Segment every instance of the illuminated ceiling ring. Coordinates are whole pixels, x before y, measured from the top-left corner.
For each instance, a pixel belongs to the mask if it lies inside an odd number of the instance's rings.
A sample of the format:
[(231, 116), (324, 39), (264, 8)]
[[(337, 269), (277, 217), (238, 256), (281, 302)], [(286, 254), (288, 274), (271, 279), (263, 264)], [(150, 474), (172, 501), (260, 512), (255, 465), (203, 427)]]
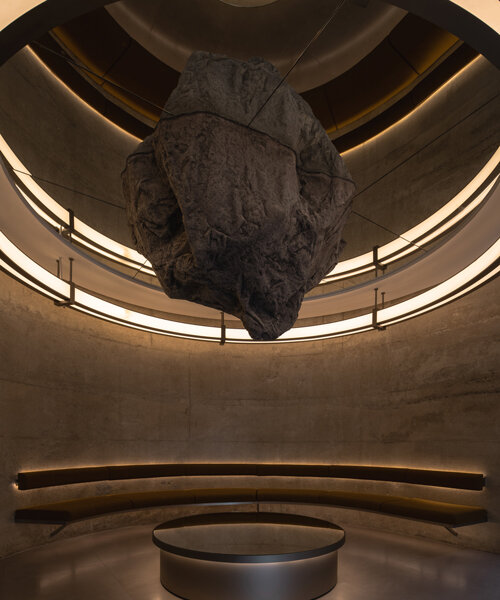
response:
[[(179, 337), (211, 341), (221, 341), (221, 330), (217, 327), (191, 324), (157, 317), (129, 309), (105, 300), (55, 275), (16, 246), (5, 234), (0, 233), (0, 268), (30, 287), (54, 300), (58, 303), (111, 322), (146, 331)], [(420, 293), (409, 299), (386, 307), (377, 307), (359, 316), (319, 325), (294, 327), (279, 338), (276, 342), (293, 342), (322, 339), (377, 329), (414, 317), (451, 301), (478, 287), (496, 275), (499, 271), (500, 241), (497, 234), (494, 242), (489, 244), (487, 236), (484, 241), (485, 245), (477, 257), (455, 274), (430, 289)], [(500, 187), (498, 174), (485, 190), (485, 204), (468, 223), (467, 227), (471, 227), (481, 219), (480, 227), (492, 222), (491, 215), (498, 211), (500, 204)], [(251, 342), (247, 332), (243, 329), (226, 328), (223, 341), (239, 343)], [(483, 235), (474, 236), (482, 241)]]
[[(339, 262), (321, 283), (328, 283), (353, 277), (375, 270), (378, 265), (384, 267), (420, 250), (425, 246), (449, 231), (465, 218), (485, 200), (492, 180), (499, 172), (500, 150), (498, 150), (476, 176), (462, 190), (431, 216), (402, 234), (394, 240), (377, 248), (376, 256), (370, 252)], [(37, 214), (58, 233), (71, 232), (71, 240), (76, 244), (87, 249), (104, 258), (134, 271), (138, 270), (155, 278), (150, 262), (135, 250), (113, 240), (87, 225), (58, 203), (38, 185), (27, 168), (14, 153), (0, 134), (0, 152), (15, 178), (20, 184), (19, 188), (25, 199)]]
[[(0, 265), (4, 270), (30, 287), (62, 304), (109, 321), (148, 331), (180, 337), (219, 341), (221, 331), (216, 327), (202, 326), (159, 318), (125, 308), (104, 300), (56, 276), (16, 246), (5, 234), (0, 233)], [(497, 236), (494, 242), (488, 244), (465, 266), (443, 281), (407, 300), (382, 308), (375, 306), (374, 310), (353, 318), (317, 325), (297, 327), (287, 332), (277, 342), (285, 342), (321, 339), (380, 328), (418, 315), (449, 302), (482, 285), (499, 272), (500, 241)], [(495, 64), (499, 64), (498, 37), (493, 35), (497, 26), (490, 27), (474, 9), (474, 3), (463, 0), (459, 3), (443, 0), (423, 4), (409, 0), (402, 0), (393, 3), (441, 25), (444, 17), (452, 17), (453, 25), (450, 29), (488, 57)], [(26, 0), (9, 5), (0, 27), (7, 25), (0, 33), (0, 61), (4, 61), (27, 41), (44, 32), (54, 25), (51, 11), (54, 1)], [(97, 240), (104, 257), (117, 255), (123, 263), (138, 264), (140, 255), (129, 254), (132, 250), (116, 246), (106, 238), (69, 214), (62, 216), (62, 223), (48, 215), (54, 222), (50, 224), (62, 231), (76, 225), (75, 236), (82, 245), (88, 244), (89, 236)], [(481, 204), (470, 223), (492, 206), (498, 211), (500, 196), (497, 173), (498, 161), (497, 156), (492, 164), (488, 163), (493, 168), (483, 181), (477, 180), (473, 192), (462, 190), (465, 207), (469, 206), (468, 214)], [(65, 6), (60, 20), (64, 21), (106, 3), (98, 0), (78, 0)], [(225, 340), (238, 343), (250, 341), (245, 330), (228, 328), (225, 332)], [(439, 223), (422, 232), (426, 236), (440, 229), (444, 223)], [(354, 270), (345, 266), (331, 277), (341, 274), (351, 274)], [(377, 258), (392, 259), (395, 255), (382, 253)], [(452, 220), (459, 216), (454, 210), (446, 219)], [(471, 37), (463, 34), (469, 22)], [(359, 268), (370, 270), (373, 266), (359, 264)], [(58, 205), (52, 207), (57, 212), (64, 209)], [(23, 194), (24, 202), (29, 201), (29, 195)], [(430, 6), (436, 9), (432, 16)]]

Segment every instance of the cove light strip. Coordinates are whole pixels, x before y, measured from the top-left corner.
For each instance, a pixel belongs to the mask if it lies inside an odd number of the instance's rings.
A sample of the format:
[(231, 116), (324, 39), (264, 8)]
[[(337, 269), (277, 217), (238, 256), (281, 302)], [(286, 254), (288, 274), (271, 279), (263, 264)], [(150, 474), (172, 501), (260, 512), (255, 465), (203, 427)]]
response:
[(73, 240), (100, 255), (126, 266), (136, 269), (140, 268), (144, 272), (154, 276), (151, 265), (140, 253), (107, 237), (89, 226), (79, 219), (75, 217), (71, 231), (71, 219), (70, 212), (59, 204), (37, 183), (30, 172), (13, 151), (0, 134), (0, 151), (13, 173), (16, 179), (20, 181), (27, 191), (33, 195), (34, 200), (19, 186), (17, 186), (32, 209), (43, 219), (59, 231), (65, 230), (71, 233)]
[[(441, 208), (429, 217), (394, 240), (385, 245), (378, 248), (378, 259), (383, 266), (398, 260), (420, 249), (421, 246), (427, 244), (448, 231), (467, 216), (484, 201), (497, 180), (500, 162), (500, 146), (478, 174), (453, 198)], [(339, 262), (333, 271), (322, 282), (329, 282), (343, 279), (369, 271), (375, 268), (373, 262), (373, 253), (369, 252), (348, 260)]]
[[(390, 325), (424, 313), (456, 299), (489, 280), (499, 272), (500, 238), (468, 266), (458, 273), (437, 286), (410, 299), (378, 311), (377, 316), (377, 323), (373, 323), (373, 316), (371, 312), (363, 315), (339, 321), (310, 326), (295, 327), (284, 333), (276, 342), (253, 342), (245, 329), (227, 328), (225, 340), (229, 343), (266, 343), (297, 342), (326, 339), (370, 330), (376, 327)], [(71, 308), (110, 322), (149, 332), (190, 339), (220, 342), (220, 329), (216, 327), (189, 324), (161, 318), (130, 310), (99, 298), (76, 287), (72, 290), (69, 283), (57, 277), (39, 265), (13, 244), (4, 234), (0, 232), (0, 266), (11, 275), (37, 291), (54, 299), (67, 299)]]
[[(71, 218), (70, 212), (61, 206), (37, 184), (32, 175), (8, 145), (4, 138), (0, 134), (0, 151), (16, 176), (34, 197), (36, 202), (18, 186), (24, 198), (37, 214), (57, 230), (70, 232), (72, 241), (107, 259), (140, 271), (151, 276), (155, 276), (151, 263), (138, 252), (107, 237), (75, 217), (73, 221), (73, 227), (70, 231)], [(421, 246), (429, 243), (445, 233), (463, 219), (482, 203), (498, 178), (497, 172), (500, 164), (500, 147), (470, 183), (445, 205), (428, 218), (399, 237), (378, 249), (378, 260), (381, 265), (390, 264), (420, 249)], [(338, 263), (334, 270), (323, 279), (321, 283), (327, 283), (359, 275), (375, 269), (373, 252), (369, 252)], [(494, 180), (484, 187), (493, 176)]]

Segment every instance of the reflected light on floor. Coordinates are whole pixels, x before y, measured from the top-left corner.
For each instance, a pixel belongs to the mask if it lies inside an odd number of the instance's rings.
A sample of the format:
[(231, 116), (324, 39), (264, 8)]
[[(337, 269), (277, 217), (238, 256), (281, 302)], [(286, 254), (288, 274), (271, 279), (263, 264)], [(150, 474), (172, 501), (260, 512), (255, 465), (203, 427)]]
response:
[[(322, 598), (329, 600), (497, 600), (500, 587), (500, 556), (492, 553), (463, 549), (442, 542), (374, 530), (346, 527), (346, 545), (339, 552), (339, 568), (338, 583), (334, 590)], [(1, 583), (2, 600), (34, 600), (40, 598), (47, 600), (122, 600), (130, 598), (134, 600), (172, 600), (176, 598), (162, 588), (159, 576), (159, 552), (151, 540), (151, 532), (155, 524), (120, 528), (57, 541), (10, 557), (0, 562), (4, 574)]]

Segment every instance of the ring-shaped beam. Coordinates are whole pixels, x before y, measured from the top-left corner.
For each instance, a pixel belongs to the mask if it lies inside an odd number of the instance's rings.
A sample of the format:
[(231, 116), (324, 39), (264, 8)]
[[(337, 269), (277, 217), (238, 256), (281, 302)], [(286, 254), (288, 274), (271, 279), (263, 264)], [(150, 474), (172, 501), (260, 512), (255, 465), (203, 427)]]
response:
[[(385, 285), (391, 279), (409, 272), (410, 280), (422, 284), (423, 279), (412, 277), (413, 271), (423, 266), (425, 273), (435, 275), (436, 257), (446, 272), (437, 271), (438, 279), (429, 290), (417, 293), (411, 298), (386, 308), (377, 306), (372, 310), (360, 316), (313, 326), (298, 326), (288, 331), (279, 338), (277, 342), (293, 342), (328, 338), (375, 329), (413, 317), (443, 305), (475, 289), (496, 275), (499, 271), (500, 241), (496, 227), (496, 219), (500, 198), (500, 185), (496, 184), (489, 192), (487, 202), (462, 231), (428, 255), (397, 273), (385, 277)], [(0, 267), (18, 280), (64, 305), (108, 321), (147, 331), (166, 335), (218, 342), (222, 333), (217, 327), (197, 325), (160, 318), (132, 310), (102, 299), (57, 276), (28, 255), (4, 234), (0, 232)], [(243, 329), (228, 328), (225, 333), (225, 341), (244, 343), (251, 341), (247, 332)], [(449, 264), (448, 256), (457, 254), (457, 245), (463, 250), (464, 242), (467, 246), (461, 265)], [(5, 178), (4, 197), (9, 195), (20, 196), (13, 188), (9, 191), (9, 180)], [(38, 224), (37, 239), (42, 235), (44, 227), (33, 212), (33, 217)], [(13, 211), (23, 204), (19, 197), (12, 205)], [(14, 236), (20, 236), (14, 224), (20, 220), (14, 219), (15, 223), (10, 227)], [(47, 231), (50, 243), (56, 242), (58, 237)], [(364, 290), (352, 288), (347, 294), (358, 294)], [(337, 298), (325, 298), (329, 308)], [(86, 266), (79, 259), (79, 270)], [(404, 294), (398, 293), (394, 297), (401, 298)], [(312, 302), (322, 302), (321, 298)]]
[[(500, 69), (500, 4), (495, 0), (483, 0), (479, 2), (472, 0), (390, 0), (392, 4), (419, 16), (452, 33), (469, 44)], [(12, 0), (0, 9), (0, 65), (31, 41), (38, 38), (51, 29), (81, 15), (111, 3), (107, 0), (46, 0)]]

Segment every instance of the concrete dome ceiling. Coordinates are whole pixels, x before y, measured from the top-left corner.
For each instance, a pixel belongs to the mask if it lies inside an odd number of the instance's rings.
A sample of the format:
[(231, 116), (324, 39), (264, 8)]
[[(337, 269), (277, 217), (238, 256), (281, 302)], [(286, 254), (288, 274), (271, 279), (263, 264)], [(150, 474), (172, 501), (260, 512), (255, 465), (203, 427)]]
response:
[[(124, 0), (107, 6), (108, 12), (129, 35), (161, 61), (178, 71), (182, 71), (189, 56), (194, 50), (204, 50), (246, 60), (253, 56), (260, 56), (275, 64), (282, 73), (286, 73), (300, 52), (314, 36), (320, 27), (328, 21), (336, 4), (329, 0), (276, 0), (271, 3), (267, 0), (178, 0)], [(317, 87), (347, 71), (373, 50), (405, 16), (405, 11), (377, 0), (345, 3), (328, 27), (295, 67), (288, 80), (297, 91), (301, 92)]]

